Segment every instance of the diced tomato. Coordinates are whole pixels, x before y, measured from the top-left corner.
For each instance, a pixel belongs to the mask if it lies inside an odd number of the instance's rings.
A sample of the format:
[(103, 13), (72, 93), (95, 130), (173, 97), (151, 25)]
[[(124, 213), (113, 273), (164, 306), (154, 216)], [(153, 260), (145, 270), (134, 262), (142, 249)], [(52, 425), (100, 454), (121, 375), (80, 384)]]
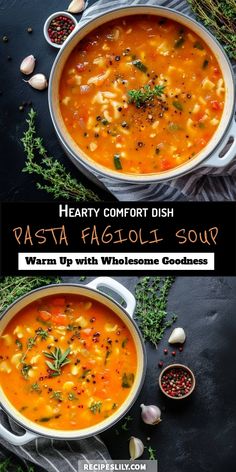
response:
[(171, 168), (172, 167), (171, 164), (167, 159), (163, 158), (161, 164), (162, 170), (167, 170)]
[(53, 301), (53, 305), (58, 306), (64, 306), (65, 304), (65, 298), (59, 297), (58, 298), (54, 298)]
[(79, 63), (76, 65), (76, 69), (79, 71), (77, 72), (81, 72), (85, 71), (86, 67), (87, 66), (83, 63)]
[(197, 121), (200, 121), (203, 117), (205, 113), (201, 111), (201, 112), (196, 113), (195, 117)]
[(63, 310), (62, 306), (54, 306), (56, 307), (52, 307), (51, 310), (52, 315), (55, 315), (56, 316), (62, 313), (63, 311)]
[(218, 75), (220, 72), (219, 68), (215, 67), (214, 68), (214, 74)]
[(58, 325), (62, 325), (64, 326), (68, 324), (68, 319), (66, 315), (62, 314), (59, 314), (52, 317), (52, 322)]
[(211, 101), (211, 107), (213, 110), (217, 110), (217, 111), (221, 109), (219, 102), (216, 100), (215, 101)]
[(39, 312), (39, 318), (43, 320), (43, 321), (47, 321), (51, 318), (51, 314), (48, 312), (44, 310), (40, 311)]

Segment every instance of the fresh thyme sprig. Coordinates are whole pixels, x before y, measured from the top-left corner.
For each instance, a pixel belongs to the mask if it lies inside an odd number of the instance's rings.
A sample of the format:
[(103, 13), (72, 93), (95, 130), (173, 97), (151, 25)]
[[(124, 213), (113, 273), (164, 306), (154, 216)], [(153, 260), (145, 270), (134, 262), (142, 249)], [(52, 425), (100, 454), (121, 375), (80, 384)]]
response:
[(23, 171), (40, 177), (43, 183), (37, 181), (37, 188), (45, 191), (51, 194), (56, 198), (72, 199), (76, 201), (100, 201), (100, 198), (91, 190), (87, 188), (81, 183), (74, 179), (71, 175), (58, 160), (48, 156), (47, 150), (44, 146), (42, 138), (38, 137), (37, 138), (35, 125), (36, 113), (32, 108), (28, 114), (28, 118), (26, 121), (28, 125), (28, 129), (24, 133), (22, 140), (25, 153), (27, 157)]
[(236, 24), (235, 20), (236, 16), (236, 4), (235, 0), (187, 0), (193, 10), (196, 14), (199, 19), (203, 22), (206, 27), (210, 28), (211, 31), (216, 37), (224, 46), (226, 51), (231, 59), (236, 59)]
[(54, 360), (53, 361), (53, 362), (49, 361), (45, 361), (47, 365), (52, 372), (52, 376), (57, 376), (61, 374), (61, 371), (62, 367), (71, 362), (69, 358), (68, 360), (68, 356), (70, 353), (71, 349), (69, 348), (63, 353), (60, 348), (56, 347), (54, 350), (54, 352), (50, 352), (44, 351), (43, 352), (46, 358)]
[(154, 100), (155, 97), (161, 97), (161, 96), (164, 92), (165, 86), (163, 85), (155, 85), (152, 89), (150, 85), (146, 85), (140, 89), (135, 89), (128, 91), (128, 95), (129, 103), (134, 103), (138, 109)]
[(156, 347), (159, 342), (162, 338), (166, 329), (172, 325), (177, 318), (175, 314), (168, 321), (167, 304), (169, 291), (174, 281), (174, 277), (156, 277), (143, 277), (136, 286), (135, 293), (137, 303), (135, 316), (137, 319), (144, 338), (146, 340), (151, 342)]
[(42, 286), (47, 285), (54, 283), (60, 283), (61, 279), (58, 277), (48, 277), (32, 276), (34, 277), (26, 276), (18, 276), (16, 277), (9, 276), (0, 278), (0, 313), (19, 297), (32, 290), (38, 288)]

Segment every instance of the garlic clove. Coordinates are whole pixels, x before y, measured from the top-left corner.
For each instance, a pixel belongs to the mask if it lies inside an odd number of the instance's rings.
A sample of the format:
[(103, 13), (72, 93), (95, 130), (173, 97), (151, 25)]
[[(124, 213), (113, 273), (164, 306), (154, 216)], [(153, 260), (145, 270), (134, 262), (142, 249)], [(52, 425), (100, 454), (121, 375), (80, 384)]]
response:
[(186, 339), (186, 335), (184, 329), (180, 327), (176, 328), (175, 328), (171, 334), (168, 341), (170, 345), (171, 344), (182, 344), (184, 343)]
[(134, 460), (138, 458), (143, 455), (144, 449), (144, 445), (142, 441), (138, 438), (132, 436), (130, 439), (129, 444), (129, 449), (130, 457), (133, 461)]
[(42, 90), (46, 89), (48, 85), (47, 80), (44, 74), (39, 74), (41, 73), (37, 74), (36, 74), (27, 81), (24, 82), (26, 82), (33, 88), (38, 90)]
[(33, 55), (30, 55), (23, 59), (22, 63), (21, 61), (20, 70), (23, 74), (28, 75), (29, 75), (34, 71), (36, 59), (35, 58)]
[(144, 423), (151, 425), (156, 425), (162, 421), (161, 418), (161, 411), (159, 407), (155, 405), (147, 405), (141, 404), (140, 406), (142, 411), (141, 412), (141, 416)]
[(74, 14), (84, 11), (85, 7), (86, 7), (85, 2), (84, 0), (72, 0), (68, 7), (67, 11), (71, 13), (76, 13)]

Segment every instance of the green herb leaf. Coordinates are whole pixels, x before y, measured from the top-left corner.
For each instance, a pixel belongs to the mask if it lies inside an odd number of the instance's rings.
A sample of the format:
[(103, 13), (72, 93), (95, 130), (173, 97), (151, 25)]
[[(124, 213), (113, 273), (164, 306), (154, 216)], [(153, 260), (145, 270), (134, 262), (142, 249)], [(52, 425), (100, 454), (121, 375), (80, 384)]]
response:
[(94, 414), (100, 413), (101, 412), (102, 402), (92, 402), (92, 403), (89, 408), (90, 411)]
[(18, 339), (16, 339), (15, 344), (16, 344), (18, 349), (21, 350), (23, 349), (23, 345), (21, 341)]
[(114, 157), (114, 163), (115, 167), (117, 170), (121, 170), (122, 169), (122, 165), (120, 160), (120, 156), (119, 154), (115, 154)]
[(181, 35), (176, 41), (175, 39), (174, 47), (177, 48), (181, 48), (183, 45), (185, 41), (185, 40), (184, 36)]
[(183, 107), (181, 103), (182, 102), (180, 102), (176, 100), (175, 99), (172, 103), (174, 107), (180, 111), (183, 111)]
[(150, 445), (147, 449), (149, 456), (149, 460), (156, 460), (157, 456), (156, 458), (156, 451), (157, 450), (153, 449)]
[(28, 374), (30, 369), (32, 369), (32, 365), (28, 365), (25, 363), (22, 364), (21, 373), (22, 375), (25, 379), (26, 381), (29, 377), (29, 375)]
[(28, 350), (31, 350), (35, 344), (36, 340), (36, 337), (32, 338), (33, 337), (30, 337), (27, 342), (27, 346)]
[(125, 338), (122, 342), (121, 346), (123, 347), (121, 348), (125, 348), (127, 344), (128, 340), (128, 338)]
[(140, 89), (137, 90), (135, 89), (128, 91), (128, 99), (129, 103), (133, 103), (135, 104), (137, 108), (139, 108), (153, 101), (155, 97), (161, 97), (161, 96), (164, 92), (165, 86), (163, 85), (156, 85), (152, 88), (151, 89), (150, 85), (146, 85)]
[(124, 373), (122, 376), (122, 388), (131, 388), (133, 384), (134, 380), (134, 374), (132, 373)]
[(74, 179), (71, 175), (61, 163), (60, 161), (48, 156), (48, 152), (44, 146), (42, 138), (36, 137), (36, 129), (35, 125), (36, 113), (32, 108), (28, 114), (28, 118), (26, 121), (28, 125), (28, 128), (21, 139), (26, 156), (25, 166), (22, 172), (26, 172), (29, 174), (33, 174), (41, 179), (41, 181), (37, 183), (37, 188), (43, 190), (57, 198), (71, 199), (75, 201), (100, 201), (100, 199), (92, 190), (88, 189), (81, 183)]
[(145, 73), (146, 73), (148, 69), (147, 66), (139, 59), (135, 59), (137, 60), (133, 60), (132, 63), (136, 68)]
[(41, 389), (38, 383), (35, 383), (31, 385), (31, 390), (33, 391), (37, 391), (35, 392), (41, 393), (42, 390)]
[(135, 315), (145, 340), (151, 342), (156, 347), (163, 336), (166, 329), (172, 325), (177, 318), (175, 314), (168, 320), (167, 306), (169, 293), (173, 283), (174, 283), (174, 278), (169, 276), (170, 277), (143, 277), (136, 286), (135, 292), (136, 302), (137, 302)]
[(197, 41), (196, 41), (193, 46), (195, 48), (199, 50), (204, 50), (204, 48), (201, 42)]
[(43, 351), (43, 354), (48, 358), (53, 360), (54, 362), (53, 363), (49, 361), (45, 361), (46, 365), (53, 371), (53, 376), (61, 375), (61, 371), (62, 367), (71, 362), (69, 358), (68, 360), (68, 355), (70, 354), (71, 350), (69, 347), (63, 354), (60, 348), (56, 347), (53, 352), (51, 352)]
[(36, 330), (37, 337), (38, 335), (41, 339), (42, 340), (46, 340), (48, 337), (49, 336), (48, 331), (44, 330), (40, 327)]

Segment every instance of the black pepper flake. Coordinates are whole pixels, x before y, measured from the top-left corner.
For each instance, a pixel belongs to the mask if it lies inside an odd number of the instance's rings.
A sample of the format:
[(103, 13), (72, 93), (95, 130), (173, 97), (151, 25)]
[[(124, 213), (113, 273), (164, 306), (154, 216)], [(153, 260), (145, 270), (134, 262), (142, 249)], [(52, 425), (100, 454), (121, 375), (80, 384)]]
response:
[(187, 98), (190, 99), (191, 99), (191, 94), (187, 94)]
[(144, 143), (140, 141), (141, 142), (136, 143), (138, 144), (138, 148), (139, 146), (140, 148), (144, 146)]
[(2, 37), (2, 41), (5, 43), (7, 43), (9, 40), (7, 36), (6, 35)]
[(118, 107), (118, 111), (121, 112), (122, 111), (122, 107)]
[(120, 61), (120, 56), (118, 55), (116, 56), (115, 57), (115, 61)]
[(97, 121), (101, 121), (101, 116), (99, 114), (96, 118)]

